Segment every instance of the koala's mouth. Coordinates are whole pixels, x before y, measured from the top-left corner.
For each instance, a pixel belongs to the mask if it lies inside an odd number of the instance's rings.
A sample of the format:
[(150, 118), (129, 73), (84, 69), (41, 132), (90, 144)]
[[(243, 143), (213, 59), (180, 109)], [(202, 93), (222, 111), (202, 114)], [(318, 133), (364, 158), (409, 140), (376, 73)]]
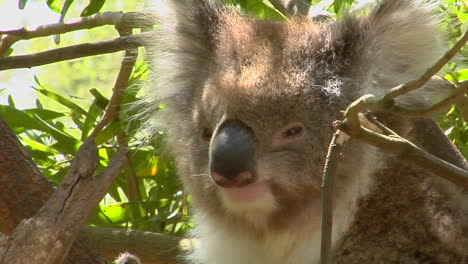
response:
[(271, 190), (269, 184), (266, 182), (256, 182), (240, 187), (220, 188), (222, 193), (225, 197), (227, 199), (233, 202), (245, 202), (243, 203), (254, 202), (260, 200), (266, 196), (271, 195)]

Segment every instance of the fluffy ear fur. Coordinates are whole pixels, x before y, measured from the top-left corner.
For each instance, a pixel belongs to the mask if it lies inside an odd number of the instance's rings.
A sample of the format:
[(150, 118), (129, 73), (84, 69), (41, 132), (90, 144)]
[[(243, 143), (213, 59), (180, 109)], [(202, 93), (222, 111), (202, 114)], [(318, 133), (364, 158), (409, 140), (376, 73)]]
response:
[[(155, 2), (154, 10), (157, 18), (156, 35), (153, 44), (157, 55), (154, 59), (156, 66), (156, 72), (163, 73), (165, 79), (170, 80), (166, 84), (165, 80), (159, 80), (158, 84), (171, 86), (163, 89), (167, 91), (173, 88), (190, 89), (201, 85), (201, 83), (206, 77), (209, 67), (212, 67), (212, 59), (216, 41), (216, 37), (223, 9), (211, 0), (183, 0), (179, 1), (161, 0)], [(183, 93), (188, 93), (186, 89)], [(175, 81), (179, 83), (171, 83)]]
[[(151, 62), (153, 85), (146, 88), (145, 94), (147, 98), (144, 110), (138, 117), (146, 121), (143, 128), (152, 135), (156, 134), (156, 130), (169, 129), (176, 134), (179, 129), (178, 124), (173, 124), (175, 119), (181, 124), (188, 123), (186, 119), (191, 116), (192, 103), (200, 92), (211, 67), (216, 67), (213, 60), (218, 31), (223, 15), (227, 8), (218, 4), (213, 0), (156, 0), (147, 8), (156, 16), (156, 21), (154, 38), (149, 40), (151, 47), (148, 51), (148, 56)], [(161, 102), (168, 107), (160, 107)], [(159, 124), (165, 124), (162, 128)], [(155, 112), (166, 112), (159, 114)], [(167, 123), (172, 125), (167, 127)]]
[(418, 77), (441, 57), (444, 49), (439, 31), (437, 30), (438, 18), (433, 12), (431, 5), (425, 1), (415, 0), (387, 0), (382, 2), (360, 21), (360, 32), (366, 32), (363, 36), (362, 42), (363, 48), (354, 71), (359, 75), (365, 72), (365, 75), (360, 77), (362, 84), (358, 96), (367, 93), (381, 95), (385, 93), (391, 88), (404, 82), (412, 80)]

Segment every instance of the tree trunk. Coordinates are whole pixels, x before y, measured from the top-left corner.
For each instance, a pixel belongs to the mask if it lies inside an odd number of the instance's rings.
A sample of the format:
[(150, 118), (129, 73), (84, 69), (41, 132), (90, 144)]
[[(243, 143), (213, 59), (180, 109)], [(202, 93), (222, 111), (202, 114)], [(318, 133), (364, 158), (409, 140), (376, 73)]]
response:
[[(37, 167), (32, 160), (30, 155), (26, 152), (16, 136), (0, 117), (0, 159), (0, 227), (1, 231), (7, 234), (12, 234), (17, 225), (24, 219), (32, 218), (45, 203), (54, 191), (52, 184), (40, 173)], [(90, 243), (85, 234), (81, 232), (71, 249), (69, 254), (64, 263), (90, 263), (105, 263), (104, 258), (95, 250), (95, 246)]]

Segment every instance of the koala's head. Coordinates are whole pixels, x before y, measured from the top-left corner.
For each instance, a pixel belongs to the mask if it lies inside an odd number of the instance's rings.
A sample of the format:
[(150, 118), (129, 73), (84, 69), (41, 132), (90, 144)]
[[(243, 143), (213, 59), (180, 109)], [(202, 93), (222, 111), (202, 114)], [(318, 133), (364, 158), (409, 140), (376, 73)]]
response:
[(165, 103), (167, 107), (156, 112), (157, 120), (168, 127), (169, 145), (176, 157), (180, 174), (198, 209), (204, 213), (239, 222), (244, 222), (260, 227), (270, 224), (280, 226), (283, 219), (301, 215), (310, 208), (319, 209), (321, 176), (327, 148), (333, 132), (332, 121), (340, 118), (341, 113), (351, 101), (366, 93), (380, 95), (393, 86), (418, 76), (440, 56), (441, 45), (431, 13), (417, 1), (391, 0), (383, 1), (370, 11), (351, 14), (338, 22), (320, 23), (306, 17), (294, 18), (282, 22), (264, 21), (240, 15), (235, 8), (221, 5), (208, 0), (184, 0), (157, 7), (161, 24), (157, 28), (154, 57), (157, 90), (153, 91), (155, 101)]

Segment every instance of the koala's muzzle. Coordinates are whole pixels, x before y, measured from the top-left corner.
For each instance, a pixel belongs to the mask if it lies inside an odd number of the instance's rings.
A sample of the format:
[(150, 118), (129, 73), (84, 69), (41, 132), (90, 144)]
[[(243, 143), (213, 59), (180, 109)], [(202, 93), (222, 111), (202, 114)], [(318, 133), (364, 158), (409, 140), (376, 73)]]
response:
[(234, 187), (241, 187), (254, 181), (255, 153), (255, 143), (253, 131), (246, 125), (238, 121), (231, 121), (220, 128), (212, 140), (210, 148), (210, 167), (211, 177), (217, 185), (227, 188)]

